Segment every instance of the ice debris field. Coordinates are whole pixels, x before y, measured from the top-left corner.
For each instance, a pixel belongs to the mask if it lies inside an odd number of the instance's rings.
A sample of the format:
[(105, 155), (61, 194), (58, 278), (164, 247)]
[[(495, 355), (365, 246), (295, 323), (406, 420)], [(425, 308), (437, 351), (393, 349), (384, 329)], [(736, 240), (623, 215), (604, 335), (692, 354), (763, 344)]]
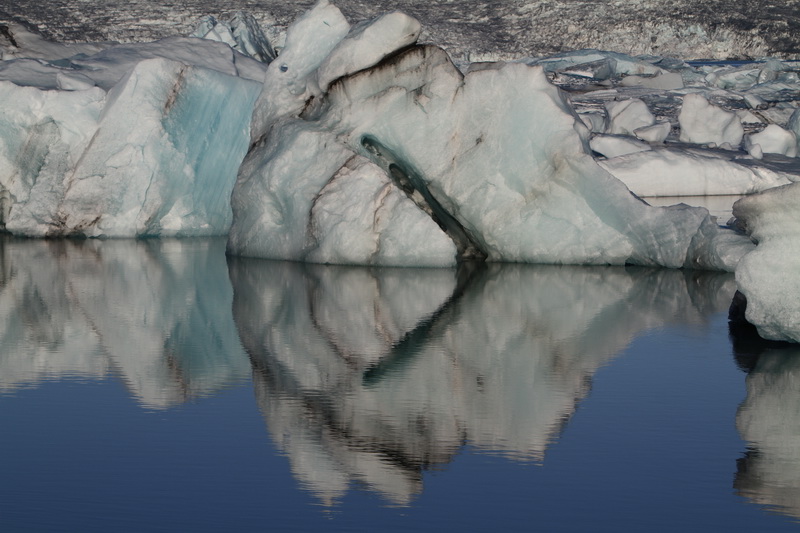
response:
[[(800, 130), (800, 63), (773, 59), (736, 64), (717, 64), (589, 50), (512, 61), (456, 64), (439, 46), (418, 43), (421, 23), (398, 11), (352, 26), (332, 3), (322, 0), (289, 27), (280, 43), (271, 43), (251, 15), (240, 13), (227, 22), (205, 17), (193, 35), (135, 44), (49, 42), (22, 24), (5, 27), (0, 66), (0, 224), (12, 235), (36, 237), (119, 237), (228, 235), (228, 254), (338, 264), (449, 267), (466, 260), (597, 265), (641, 265), (735, 271), (738, 289), (747, 299), (746, 317), (767, 339), (800, 342), (800, 166), (797, 159)], [(724, 219), (690, 205), (652, 206), (658, 196), (743, 196)]]

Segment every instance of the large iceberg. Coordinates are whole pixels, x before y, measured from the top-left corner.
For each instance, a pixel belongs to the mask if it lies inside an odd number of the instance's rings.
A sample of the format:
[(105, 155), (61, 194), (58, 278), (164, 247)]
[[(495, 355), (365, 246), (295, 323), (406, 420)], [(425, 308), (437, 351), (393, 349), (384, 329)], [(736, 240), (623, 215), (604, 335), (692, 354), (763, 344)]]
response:
[[(282, 46), (274, 48), (252, 18), (240, 13), (227, 23), (206, 17), (192, 38), (175, 37), (151, 43), (56, 46), (25, 30), (7, 28), (11, 44), (0, 42), (5, 57), (0, 69), (0, 224), (18, 235), (104, 237), (226, 235), (229, 254), (322, 263), (409, 266), (450, 266), (465, 260), (589, 264), (631, 264), (733, 271), (743, 264), (741, 288), (757, 310), (759, 297), (788, 287), (786, 283), (762, 273), (770, 246), (753, 223), (749, 234), (722, 225), (702, 207), (649, 205), (641, 197), (707, 194), (749, 194), (800, 181), (797, 157), (798, 73), (792, 65), (775, 60), (733, 67), (589, 50), (515, 61), (456, 65), (441, 47), (416, 44), (423, 31), (418, 21), (397, 11), (352, 26), (335, 5), (322, 0), (288, 28)], [(765, 214), (778, 206), (769, 195), (753, 200)], [(762, 250), (745, 263), (739, 261), (756, 247)], [(738, 228), (754, 213), (744, 207)], [(788, 235), (781, 226), (769, 235)]]
[(800, 256), (797, 244), (800, 240), (800, 183), (794, 183), (739, 200), (734, 205), (733, 213), (758, 245), (754, 251), (743, 257), (736, 270), (736, 277), (739, 290), (747, 297), (746, 317), (749, 322), (757, 327), (760, 335), (768, 339), (800, 342), (800, 275)]
[[(89, 57), (77, 56), (67, 64), (43, 64), (34, 78), (17, 75), (15, 68), (0, 69), (0, 93), (6, 103), (0, 106), (0, 221), (11, 233), (29, 236), (73, 235), (123, 237), (158, 235), (225, 235), (232, 220), (230, 198), (235, 176), (248, 147), (250, 118), (261, 84), (241, 75), (228, 45), (191, 38), (160, 44), (109, 48)], [(263, 71), (252, 59), (240, 57), (250, 78)]]
[[(681, 206), (669, 209), (651, 207), (630, 194), (627, 188), (597, 165), (588, 148), (589, 133), (561, 92), (549, 82), (542, 68), (523, 64), (499, 64), (462, 75), (444, 51), (434, 46), (407, 46), (415, 38), (413, 25), (397, 13), (389, 23), (383, 17), (345, 37), (345, 27), (328, 2), (321, 2), (289, 30), (282, 57), (270, 65), (252, 128), (254, 144), (242, 168), (233, 197), (234, 215), (228, 250), (234, 254), (276, 258), (369, 264), (399, 264), (377, 246), (343, 260), (341, 253), (325, 253), (320, 246), (320, 233), (326, 232), (314, 210), (324, 210), (332, 225), (343, 221), (348, 205), (327, 203), (322, 191), (356, 154), (377, 164), (419, 209), (429, 215), (453, 243), (458, 255), (450, 260), (484, 258), (493, 261), (600, 264), (642, 264), (674, 267), (697, 266), (732, 270), (748, 245), (715, 225), (704, 210)], [(438, 265), (445, 250), (435, 230), (416, 233), (405, 231), (406, 257), (414, 257), (415, 264)], [(367, 56), (351, 45), (380, 24), (382, 40), (370, 40), (377, 53)], [(383, 227), (374, 229), (374, 243), (382, 240)], [(340, 233), (342, 245), (347, 248), (347, 238)], [(330, 73), (335, 64), (341, 77)], [(352, 195), (368, 196), (353, 189)], [(363, 226), (352, 231), (361, 235)]]

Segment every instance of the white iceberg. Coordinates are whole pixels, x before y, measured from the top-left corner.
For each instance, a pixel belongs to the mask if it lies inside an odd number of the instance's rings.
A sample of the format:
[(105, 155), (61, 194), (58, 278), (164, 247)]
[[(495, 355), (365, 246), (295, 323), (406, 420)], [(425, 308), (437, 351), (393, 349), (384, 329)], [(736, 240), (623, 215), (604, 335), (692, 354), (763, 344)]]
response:
[(681, 131), (680, 136), (680, 141), (702, 144), (713, 144), (719, 146), (727, 143), (734, 147), (740, 146), (744, 132), (742, 125), (737, 115), (713, 105), (701, 93), (690, 93), (684, 97), (679, 119)]
[(794, 183), (741, 199), (734, 204), (733, 213), (758, 245), (755, 250), (743, 257), (736, 269), (736, 279), (739, 289), (747, 297), (746, 319), (757, 328), (760, 335), (767, 339), (800, 342), (800, 275), (800, 212), (797, 208), (800, 203), (800, 183)]
[(642, 100), (636, 98), (624, 99), (626, 100), (612, 101), (607, 103), (606, 108), (609, 119), (609, 123), (607, 133), (616, 134), (632, 135), (637, 129), (650, 127), (655, 124), (655, 118), (649, 110), (647, 106)]
[[(374, 66), (341, 78), (326, 93), (314, 82), (313, 63), (325, 64), (324, 54), (335, 49), (331, 6), (323, 2), (296, 24), (310, 29), (297, 38), (298, 27), (290, 28), (284, 55), (303, 59), (301, 68), (287, 60), (285, 72), (277, 68), (282, 58), (270, 65), (261, 102), (254, 119), (253, 132), (257, 145), (243, 166), (234, 194), (234, 220), (229, 239), (229, 253), (338, 263), (338, 257), (318, 253), (311, 207), (325, 186), (354, 152), (372, 160), (424, 211), (430, 215), (454, 242), (460, 258), (485, 257), (492, 261), (604, 264), (638, 263), (676, 267), (693, 266), (732, 269), (741, 251), (719, 246), (737, 238), (717, 230), (705, 210), (683, 207), (668, 209), (650, 207), (632, 196), (625, 186), (602, 170), (589, 155), (588, 132), (558, 89), (549, 83), (541, 68), (515, 63), (480, 69), (463, 76), (442, 50), (431, 46), (410, 48)], [(416, 256), (419, 244), (430, 240), (428, 235), (409, 235), (407, 255)], [(357, 262), (374, 263), (374, 255), (363, 255)], [(310, 30), (323, 27), (317, 42)], [(298, 75), (287, 83), (288, 72)], [(398, 48), (405, 42), (389, 40)]]
[[(280, 55), (268, 64), (253, 59), (272, 60), (269, 43), (251, 19), (241, 14), (225, 24), (206, 18), (198, 32), (208, 39), (178, 37), (142, 44), (57, 47), (23, 33), (32, 53), (13, 45), (13, 59), (0, 64), (0, 189), (0, 222), (12, 233), (34, 236), (78, 235), (115, 237), (228, 234), (229, 254), (330, 263), (447, 267), (461, 260), (594, 264), (633, 264), (732, 270), (755, 245), (746, 237), (719, 226), (706, 210), (687, 206), (651, 207), (636, 196), (751, 193), (795, 181), (799, 171), (789, 158), (797, 152), (797, 114), (787, 98), (796, 93), (797, 73), (777, 60), (738, 70), (589, 50), (515, 62), (475, 64), (461, 72), (440, 47), (415, 45), (421, 31), (418, 21), (397, 11), (351, 27), (340, 10), (323, 0), (289, 27)], [(745, 138), (750, 156), (739, 150), (744, 132), (741, 115), (752, 133), (757, 119), (767, 127)], [(675, 146), (669, 136), (678, 124), (681, 140), (697, 147)], [(552, 84), (550, 78), (568, 80), (569, 95)], [(727, 88), (710, 91), (705, 78)], [(592, 148), (608, 158), (598, 163), (592, 156)], [(701, 150), (699, 145), (715, 145), (729, 150)], [(590, 130), (618, 135), (591, 137)]]
[(744, 145), (748, 152), (752, 150), (755, 145), (759, 146), (761, 153), (770, 153), (784, 155), (788, 157), (796, 157), (798, 152), (796, 135), (793, 131), (789, 131), (775, 124), (768, 124), (765, 129), (757, 133), (749, 134), (744, 137)]
[[(160, 56), (181, 56), (180, 50), (163, 46), (107, 49), (104, 55), (73, 60), (83, 65), (79, 68), (48, 67), (54, 84), (64, 86), (63, 77), (85, 76), (86, 86), (60, 91), (50, 87), (22, 87), (11, 81), (0, 81), (0, 91), (7, 96), (0, 105), (0, 162), (0, 195), (5, 229), (19, 235), (36, 236), (74, 235), (124, 237), (147, 235), (226, 235), (232, 219), (230, 197), (237, 171), (249, 143), (248, 125), (261, 84), (220, 70), (236, 73), (229, 47), (227, 68), (219, 56), (206, 57), (198, 63), (220, 68), (209, 68), (166, 59)], [(198, 58), (205, 45), (185, 56)]]
[(728, 150), (701, 150), (692, 148), (658, 147), (647, 151), (640, 150), (599, 161), (600, 166), (622, 181), (636, 194), (643, 197), (680, 196), (744, 195), (791, 183), (800, 179), (799, 175), (777, 165), (753, 164), (752, 160), (736, 158)]

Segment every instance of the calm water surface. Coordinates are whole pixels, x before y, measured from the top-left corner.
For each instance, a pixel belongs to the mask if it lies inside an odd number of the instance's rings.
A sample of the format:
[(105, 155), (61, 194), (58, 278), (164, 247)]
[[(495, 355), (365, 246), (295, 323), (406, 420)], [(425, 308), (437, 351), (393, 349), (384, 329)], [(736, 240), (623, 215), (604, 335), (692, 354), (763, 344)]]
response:
[(500, 265), (452, 270), (344, 268), (225, 258), (223, 241), (6, 241), (0, 243), (0, 531), (797, 531), (800, 505), (800, 358), (797, 349), (767, 346), (730, 335), (726, 314), (736, 285), (731, 275), (646, 269)]

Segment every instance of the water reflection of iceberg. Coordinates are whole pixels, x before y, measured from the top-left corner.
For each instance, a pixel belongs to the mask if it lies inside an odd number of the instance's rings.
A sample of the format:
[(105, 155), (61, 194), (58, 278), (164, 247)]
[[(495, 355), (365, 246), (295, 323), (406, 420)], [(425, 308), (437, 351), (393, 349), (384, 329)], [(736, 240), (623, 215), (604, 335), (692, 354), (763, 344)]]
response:
[(33, 241), (5, 240), (0, 247), (2, 278), (0, 291), (0, 389), (9, 390), (67, 376), (95, 379), (118, 373), (143, 404), (156, 409), (215, 391), (229, 383), (249, 379), (250, 366), (240, 346), (230, 313), (232, 297), (224, 254), (224, 241), (205, 240), (121, 241)]
[(737, 427), (743, 439), (749, 442), (750, 450), (739, 462), (734, 485), (739, 494), (774, 511), (800, 519), (800, 349), (794, 346), (784, 346), (765, 350), (758, 358), (746, 379), (747, 395), (737, 414)]
[(642, 331), (674, 322), (703, 324), (710, 313), (726, 309), (735, 286), (731, 275), (644, 269), (490, 265), (472, 271), (367, 269), (316, 266), (237, 259), (228, 264), (234, 289), (234, 319), (253, 364), (257, 399), (273, 437), (289, 458), (295, 475), (327, 504), (343, 496), (352, 482), (362, 483), (397, 504), (406, 504), (421, 488), (422, 471), (449, 461), (464, 443), (520, 459), (539, 460), (589, 389), (593, 373), (612, 358)]

